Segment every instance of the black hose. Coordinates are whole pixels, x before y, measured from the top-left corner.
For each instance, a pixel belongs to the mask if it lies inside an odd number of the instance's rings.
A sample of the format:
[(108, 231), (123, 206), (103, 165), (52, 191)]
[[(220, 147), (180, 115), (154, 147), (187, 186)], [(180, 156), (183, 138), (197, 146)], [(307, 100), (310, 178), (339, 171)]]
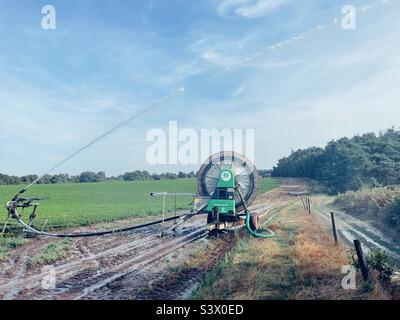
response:
[(21, 220), (17, 220), (26, 228), (27, 232), (35, 234), (42, 235), (59, 238), (73, 238), (86, 237), (99, 236), (111, 234), (131, 231), (137, 229), (143, 228), (161, 223), (171, 221), (187, 215), (181, 215), (168, 218), (134, 226), (109, 230), (105, 231), (90, 232), (86, 233), (82, 233), (60, 234), (56, 234), (39, 231), (32, 227), (26, 224)]

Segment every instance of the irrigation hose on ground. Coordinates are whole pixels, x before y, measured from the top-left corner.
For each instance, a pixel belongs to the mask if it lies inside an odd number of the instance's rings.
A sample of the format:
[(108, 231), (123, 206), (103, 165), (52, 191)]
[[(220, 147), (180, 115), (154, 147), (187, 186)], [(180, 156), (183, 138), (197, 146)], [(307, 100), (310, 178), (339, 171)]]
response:
[(275, 234), (272, 230), (268, 229), (265, 230), (269, 233), (267, 234), (260, 234), (252, 230), (250, 226), (250, 213), (248, 209), (246, 209), (246, 228), (249, 234), (257, 238), (271, 238), (275, 236)]
[(128, 227), (109, 230), (103, 231), (99, 231), (84, 233), (57, 234), (40, 231), (28, 225), (19, 218), (18, 221), (26, 230), (29, 233), (46, 236), (58, 238), (70, 238), (89, 237), (106, 235), (131, 231), (137, 229), (143, 228), (154, 225), (159, 224), (181, 218), (186, 215), (180, 215), (160, 220), (154, 221), (147, 223)]
[(249, 234), (254, 237), (259, 238), (271, 238), (275, 236), (275, 234), (272, 230), (268, 229), (265, 230), (269, 233), (265, 234), (260, 234), (253, 230), (252, 229), (250, 226), (250, 213), (247, 207), (247, 206), (246, 202), (245, 202), (238, 185), (235, 189), (236, 189), (237, 192), (239, 197), (244, 205), (245, 209), (246, 217), (246, 228)]

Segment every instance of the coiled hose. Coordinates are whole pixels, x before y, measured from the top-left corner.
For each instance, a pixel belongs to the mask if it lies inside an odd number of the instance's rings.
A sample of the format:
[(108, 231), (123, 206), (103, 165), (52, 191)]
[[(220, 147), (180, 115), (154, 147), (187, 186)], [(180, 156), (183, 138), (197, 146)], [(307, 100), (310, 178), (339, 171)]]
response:
[(269, 229), (267, 229), (265, 230), (269, 233), (267, 234), (261, 234), (257, 233), (251, 229), (250, 224), (250, 213), (248, 209), (246, 209), (246, 228), (249, 234), (254, 237), (261, 238), (271, 238), (275, 236), (275, 232)]

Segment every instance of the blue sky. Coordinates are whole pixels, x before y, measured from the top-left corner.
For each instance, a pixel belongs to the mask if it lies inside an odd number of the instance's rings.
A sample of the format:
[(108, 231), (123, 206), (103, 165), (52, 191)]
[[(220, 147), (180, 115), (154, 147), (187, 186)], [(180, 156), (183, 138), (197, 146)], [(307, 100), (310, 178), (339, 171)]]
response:
[[(166, 128), (169, 120), (177, 120), (180, 128), (255, 128), (255, 164), (261, 168), (270, 168), (283, 156), (289, 155), (292, 149), (325, 145), (330, 139), (372, 131), (378, 132), (392, 126), (399, 127), (400, 111), (400, 39), (399, 0), (326, 1), (314, 0), (172, 0), (128, 1), (85, 0), (55, 1), (0, 0), (0, 172), (18, 175), (43, 172), (112, 126), (179, 88), (186, 87), (184, 92), (81, 154), (60, 168), (58, 172), (78, 173), (85, 170), (104, 171), (111, 175), (138, 169), (160, 172), (170, 170), (195, 170), (197, 166), (150, 166), (146, 160), (146, 133), (153, 128)], [(346, 3), (357, 7), (357, 29), (344, 31), (340, 25), (341, 9)], [(57, 15), (57, 30), (51, 31), (41, 29), (41, 8), (47, 4), (55, 5)]]

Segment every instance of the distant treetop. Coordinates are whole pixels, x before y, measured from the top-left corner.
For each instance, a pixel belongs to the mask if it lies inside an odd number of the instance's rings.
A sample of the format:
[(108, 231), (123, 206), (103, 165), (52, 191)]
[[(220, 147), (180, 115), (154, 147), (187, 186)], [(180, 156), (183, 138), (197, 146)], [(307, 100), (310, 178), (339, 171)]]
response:
[(272, 176), (279, 177), (300, 177), (313, 179), (321, 182), (327, 185), (332, 193), (337, 193), (349, 190), (356, 190), (364, 186), (383, 186), (395, 184), (400, 184), (400, 132), (392, 128), (378, 135), (371, 133), (355, 136), (352, 138), (345, 138), (330, 141), (325, 148), (312, 147), (308, 149), (293, 151), (291, 155), (279, 160), (278, 164), (273, 168)]

